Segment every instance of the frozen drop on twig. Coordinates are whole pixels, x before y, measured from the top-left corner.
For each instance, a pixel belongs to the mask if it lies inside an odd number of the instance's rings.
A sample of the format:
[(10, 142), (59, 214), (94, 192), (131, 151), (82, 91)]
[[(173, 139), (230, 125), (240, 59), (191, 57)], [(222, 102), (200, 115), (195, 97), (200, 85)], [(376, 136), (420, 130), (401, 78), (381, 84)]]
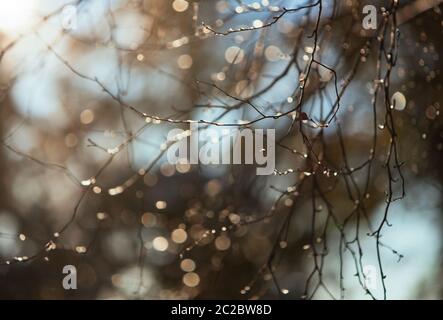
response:
[(406, 105), (406, 99), (404, 95), (400, 92), (396, 91), (392, 96), (391, 100), (391, 104), (395, 109), (400, 111), (405, 109)]

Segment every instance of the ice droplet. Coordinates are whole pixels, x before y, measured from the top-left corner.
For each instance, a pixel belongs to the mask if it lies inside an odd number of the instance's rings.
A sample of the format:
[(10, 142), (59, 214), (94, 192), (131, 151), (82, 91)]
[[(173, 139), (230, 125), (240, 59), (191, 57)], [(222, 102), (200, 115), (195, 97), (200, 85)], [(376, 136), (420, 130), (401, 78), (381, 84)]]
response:
[(392, 96), (391, 100), (391, 104), (396, 110), (400, 111), (405, 109), (406, 105), (406, 99), (404, 95), (400, 92), (396, 91)]

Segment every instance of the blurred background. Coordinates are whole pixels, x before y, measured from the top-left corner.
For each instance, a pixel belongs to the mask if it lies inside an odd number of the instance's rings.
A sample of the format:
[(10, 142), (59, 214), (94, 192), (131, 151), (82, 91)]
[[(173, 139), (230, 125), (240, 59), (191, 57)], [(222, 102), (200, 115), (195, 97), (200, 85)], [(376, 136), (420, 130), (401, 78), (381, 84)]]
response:
[[(442, 299), (442, 167), (443, 133), (441, 125), (442, 88), (441, 65), (443, 22), (441, 1), (429, 0), (394, 1), (184, 0), (20, 0), (0, 2), (0, 126), (2, 146), (0, 150), (0, 297), (4, 299), (323, 299), (383, 299), (385, 286), (387, 299)], [(168, 131), (176, 128), (189, 129), (188, 119), (242, 124), (259, 119), (249, 127), (277, 129), (276, 173), (269, 176), (257, 176), (255, 165), (210, 165), (170, 164), (166, 157)], [(368, 4), (377, 7), (377, 30), (362, 29), (362, 8)], [(78, 290), (63, 290), (64, 265), (77, 267)], [(250, 105), (273, 117), (263, 119)]]

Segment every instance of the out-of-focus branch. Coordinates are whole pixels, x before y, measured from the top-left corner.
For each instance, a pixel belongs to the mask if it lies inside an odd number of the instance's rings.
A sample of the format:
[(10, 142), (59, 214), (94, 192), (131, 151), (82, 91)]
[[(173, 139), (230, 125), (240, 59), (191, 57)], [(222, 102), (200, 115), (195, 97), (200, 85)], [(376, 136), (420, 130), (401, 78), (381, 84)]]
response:
[(412, 19), (418, 15), (426, 11), (443, 3), (443, 0), (418, 0), (411, 3), (398, 10), (397, 14), (397, 18), (398, 24), (399, 25), (403, 24)]

